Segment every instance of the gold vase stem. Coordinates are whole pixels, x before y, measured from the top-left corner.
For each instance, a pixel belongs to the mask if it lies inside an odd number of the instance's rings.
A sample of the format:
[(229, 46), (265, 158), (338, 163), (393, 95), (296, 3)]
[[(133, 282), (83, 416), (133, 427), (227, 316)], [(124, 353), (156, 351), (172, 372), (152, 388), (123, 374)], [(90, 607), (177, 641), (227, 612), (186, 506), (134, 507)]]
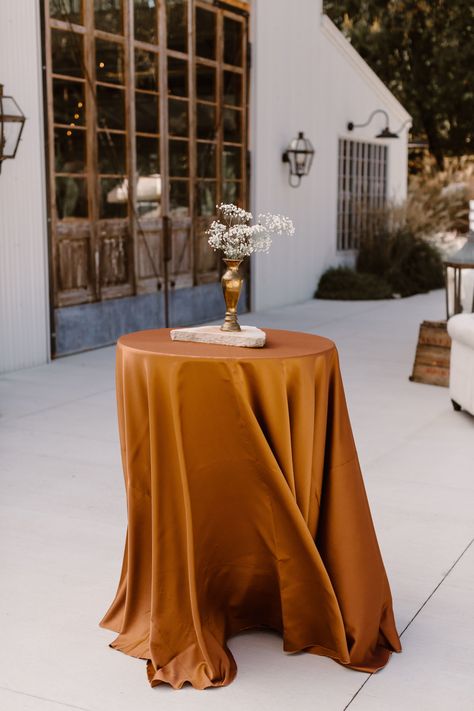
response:
[(243, 279), (239, 271), (239, 267), (243, 260), (224, 259), (227, 268), (222, 277), (221, 281), (226, 307), (226, 312), (224, 322), (221, 327), (221, 330), (231, 332), (241, 331), (237, 316), (237, 307), (243, 283)]

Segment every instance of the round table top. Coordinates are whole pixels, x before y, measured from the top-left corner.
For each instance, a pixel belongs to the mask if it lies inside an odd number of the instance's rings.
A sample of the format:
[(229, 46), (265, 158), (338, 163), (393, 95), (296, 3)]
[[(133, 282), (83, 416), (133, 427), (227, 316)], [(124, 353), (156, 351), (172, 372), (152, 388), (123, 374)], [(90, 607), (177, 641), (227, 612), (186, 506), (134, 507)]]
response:
[(334, 349), (334, 344), (331, 340), (317, 335), (292, 331), (269, 329), (264, 329), (266, 334), (266, 345), (261, 348), (253, 348), (171, 340), (170, 329), (159, 329), (139, 331), (121, 336), (118, 341), (119, 347), (142, 352), (144, 354), (152, 354), (175, 357), (192, 358), (218, 359), (223, 360), (240, 359), (256, 360), (274, 358), (284, 359), (289, 358), (319, 355)]

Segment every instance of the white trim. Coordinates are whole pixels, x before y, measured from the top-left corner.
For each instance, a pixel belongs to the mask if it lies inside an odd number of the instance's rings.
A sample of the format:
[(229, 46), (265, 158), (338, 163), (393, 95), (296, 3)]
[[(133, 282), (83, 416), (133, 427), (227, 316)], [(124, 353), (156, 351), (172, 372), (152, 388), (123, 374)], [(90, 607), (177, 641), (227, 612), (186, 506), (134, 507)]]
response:
[[(384, 104), (384, 108), (388, 109), (394, 113), (401, 123), (412, 117), (376, 74), (361, 57), (351, 44), (338, 29), (328, 16), (323, 13), (321, 16), (321, 30), (324, 35), (340, 52), (379, 97)], [(365, 117), (354, 117), (354, 120), (364, 120)]]

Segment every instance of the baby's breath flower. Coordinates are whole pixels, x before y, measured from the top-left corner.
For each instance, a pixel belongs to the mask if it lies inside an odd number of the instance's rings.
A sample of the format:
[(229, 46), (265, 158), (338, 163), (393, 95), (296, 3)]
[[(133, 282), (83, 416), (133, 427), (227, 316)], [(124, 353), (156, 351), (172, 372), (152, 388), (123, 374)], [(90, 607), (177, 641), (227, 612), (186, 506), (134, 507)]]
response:
[(273, 234), (286, 235), (294, 235), (295, 231), (292, 221), (288, 218), (281, 215), (275, 215), (268, 213), (260, 214), (256, 224), (252, 225), (248, 224), (253, 218), (252, 214), (233, 204), (222, 203), (216, 206), (218, 216), (222, 219), (213, 221), (207, 231), (209, 245), (215, 250), (221, 250), (226, 258), (233, 259), (241, 259), (255, 252), (268, 252), (271, 246)]

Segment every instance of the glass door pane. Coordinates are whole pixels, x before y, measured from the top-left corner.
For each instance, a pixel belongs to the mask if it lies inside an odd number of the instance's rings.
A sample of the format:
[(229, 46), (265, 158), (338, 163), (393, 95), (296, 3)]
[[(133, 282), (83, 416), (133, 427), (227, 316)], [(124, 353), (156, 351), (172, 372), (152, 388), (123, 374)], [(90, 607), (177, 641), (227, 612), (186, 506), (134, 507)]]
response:
[(156, 44), (158, 40), (157, 29), (157, 0), (134, 0), (134, 29), (135, 39), (149, 43)]
[(123, 34), (123, 0), (94, 0), (94, 14), (95, 28), (107, 32), (117, 34)]
[(78, 24), (82, 24), (82, 13), (83, 11), (82, 0), (49, 0), (49, 11), (50, 17), (72, 23)]
[(187, 0), (166, 0), (167, 32), (167, 43), (168, 49), (179, 52), (185, 53), (189, 50), (187, 40), (188, 36), (187, 7)]
[(196, 56), (214, 60), (216, 59), (217, 39), (216, 29), (217, 19), (216, 13), (198, 6), (196, 9), (195, 20), (196, 26), (195, 30), (196, 36), (195, 46)]

